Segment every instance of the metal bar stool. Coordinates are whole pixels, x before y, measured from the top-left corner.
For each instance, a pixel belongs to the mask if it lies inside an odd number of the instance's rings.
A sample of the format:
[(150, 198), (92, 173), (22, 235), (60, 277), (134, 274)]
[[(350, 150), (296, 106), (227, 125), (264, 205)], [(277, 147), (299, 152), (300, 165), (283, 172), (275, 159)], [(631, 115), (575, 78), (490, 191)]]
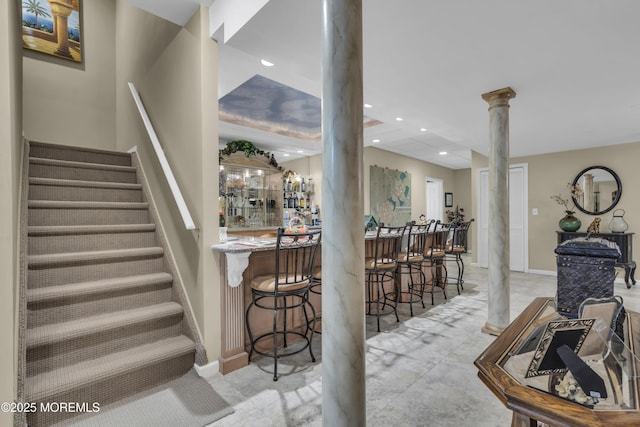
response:
[[(423, 271), (423, 263), (425, 259), (425, 251), (427, 243), (429, 224), (416, 225), (415, 223), (407, 223), (405, 232), (406, 240), (403, 237), (402, 247), (398, 257), (398, 266), (397, 271), (400, 294), (399, 302), (408, 303), (410, 307), (410, 315), (413, 316), (413, 303), (419, 301), (425, 309), (423, 297), (426, 283), (426, 278)], [(408, 274), (407, 291), (402, 291), (402, 276)], [(407, 299), (403, 301), (402, 294), (406, 295)]]
[[(320, 295), (322, 294), (322, 270), (321, 266), (317, 266), (312, 268), (311, 283), (309, 288), (309, 292), (313, 294)], [(309, 319), (307, 324), (308, 329), (314, 329), (314, 333), (321, 334), (321, 327), (318, 330), (318, 320), (321, 324), (322, 316), (316, 314), (315, 316)], [(306, 310), (306, 305), (304, 309)]]
[[(394, 227), (387, 227), (381, 224), (378, 228), (374, 246), (369, 256), (365, 257), (366, 289), (366, 293), (367, 315), (376, 315), (377, 321), (377, 329), (380, 333), (380, 315), (389, 313), (383, 313), (387, 306), (391, 307), (393, 313), (395, 314), (397, 322), (399, 322), (397, 311), (398, 288), (396, 278), (397, 263), (405, 227), (406, 226)], [(387, 291), (384, 286), (391, 283), (392, 291)], [(375, 313), (371, 308), (375, 302)]]
[(445, 299), (447, 298), (446, 287), (448, 274), (445, 261), (446, 255), (445, 251), (447, 238), (449, 230), (449, 226), (438, 221), (433, 220), (429, 223), (428, 242), (427, 249), (425, 253), (425, 261), (431, 269), (430, 291), (431, 295), (432, 305), (434, 304), (434, 293), (437, 286), (442, 289)]
[[(250, 342), (249, 361), (254, 352), (263, 356), (274, 358), (274, 381), (278, 380), (278, 359), (299, 353), (308, 347), (312, 362), (316, 362), (311, 347), (315, 323), (313, 319), (311, 329), (309, 325), (309, 319), (306, 308), (310, 309), (314, 320), (316, 311), (309, 301), (309, 288), (312, 282), (311, 275), (314, 262), (321, 238), (321, 230), (315, 230), (302, 233), (287, 233), (281, 227), (278, 231), (275, 255), (275, 274), (255, 277), (251, 282), (251, 292), (252, 300), (246, 311), (246, 324)], [(273, 310), (273, 325), (271, 330), (254, 338), (250, 322), (250, 312), (254, 306), (262, 309)], [(295, 309), (302, 306), (301, 312), (305, 315), (306, 327), (304, 332), (287, 328), (287, 311)], [(305, 341), (304, 345), (297, 349), (289, 351), (280, 351), (278, 344), (278, 336), (282, 339), (283, 349), (288, 347), (287, 338), (290, 334), (301, 338)], [(259, 342), (268, 339), (272, 339), (272, 348), (268, 351), (263, 351), (256, 348)], [(280, 314), (281, 324), (277, 321)]]
[(445, 251), (449, 258), (455, 261), (457, 266), (457, 270), (456, 287), (459, 295), (464, 288), (463, 287), (464, 262), (462, 256), (467, 250), (467, 237), (470, 226), (474, 219), (471, 219), (469, 222), (452, 223)]

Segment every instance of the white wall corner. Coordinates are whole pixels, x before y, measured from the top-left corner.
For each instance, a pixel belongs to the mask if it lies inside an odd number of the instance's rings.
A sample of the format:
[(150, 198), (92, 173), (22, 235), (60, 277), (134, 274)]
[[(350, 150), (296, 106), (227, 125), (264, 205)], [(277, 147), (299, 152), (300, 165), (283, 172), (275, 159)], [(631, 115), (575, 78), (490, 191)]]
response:
[(240, 2), (236, 0), (215, 0), (209, 9), (209, 22), (210, 27), (209, 34), (210, 38), (217, 40), (221, 36), (213, 37), (219, 30), (223, 29), (223, 42), (226, 43), (259, 11), (267, 4), (269, 0), (244, 0)]

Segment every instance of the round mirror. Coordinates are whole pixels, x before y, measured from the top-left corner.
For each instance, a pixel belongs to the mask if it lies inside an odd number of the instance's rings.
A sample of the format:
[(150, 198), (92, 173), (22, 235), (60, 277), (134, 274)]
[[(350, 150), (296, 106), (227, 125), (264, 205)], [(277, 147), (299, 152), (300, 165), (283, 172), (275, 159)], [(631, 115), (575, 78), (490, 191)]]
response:
[(603, 166), (592, 166), (581, 171), (573, 181), (573, 185), (579, 185), (583, 191), (582, 195), (573, 198), (574, 203), (579, 210), (587, 214), (594, 215), (600, 215), (610, 211), (616, 206), (620, 199), (622, 191), (621, 181), (615, 172), (608, 168)]

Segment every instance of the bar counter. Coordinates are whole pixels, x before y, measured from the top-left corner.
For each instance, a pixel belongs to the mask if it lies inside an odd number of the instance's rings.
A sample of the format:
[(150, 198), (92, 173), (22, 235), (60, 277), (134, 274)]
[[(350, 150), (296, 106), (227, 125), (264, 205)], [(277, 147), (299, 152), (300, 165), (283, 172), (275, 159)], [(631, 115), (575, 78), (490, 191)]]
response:
[[(221, 305), (221, 357), (219, 361), (220, 371), (223, 375), (248, 365), (248, 337), (245, 324), (245, 311), (251, 300), (251, 282), (254, 277), (275, 273), (275, 259), (276, 237), (261, 237), (230, 234), (227, 242), (211, 246), (212, 250), (220, 254)], [(271, 310), (252, 310), (250, 320), (255, 336), (272, 329), (273, 324)], [(306, 328), (303, 312), (299, 309), (287, 319), (287, 324), (300, 329)], [(321, 295), (311, 293), (310, 298), (318, 316), (322, 314)], [(376, 232), (367, 232), (364, 239), (369, 242), (375, 241)], [(321, 250), (316, 255), (315, 265), (321, 266)], [(428, 282), (431, 277), (430, 267), (426, 266), (424, 270)], [(262, 235), (269, 235), (269, 230), (256, 230)], [(403, 286), (408, 278), (403, 275)]]

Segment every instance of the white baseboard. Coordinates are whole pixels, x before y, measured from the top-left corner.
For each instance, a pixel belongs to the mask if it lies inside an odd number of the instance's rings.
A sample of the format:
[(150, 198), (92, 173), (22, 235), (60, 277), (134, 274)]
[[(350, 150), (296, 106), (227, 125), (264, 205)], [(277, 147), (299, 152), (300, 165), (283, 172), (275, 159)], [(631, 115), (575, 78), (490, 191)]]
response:
[(194, 366), (199, 376), (204, 377), (210, 377), (214, 375), (219, 372), (219, 361), (217, 360), (203, 366), (200, 366), (196, 364), (194, 364)]
[(557, 276), (557, 272), (556, 271), (544, 270), (530, 269), (526, 271), (526, 273), (543, 275), (548, 276)]
[[(525, 272), (525, 273), (542, 275), (548, 276), (552, 276), (556, 277), (557, 275), (557, 271), (545, 270), (530, 269)], [(624, 278), (624, 274), (620, 275), (616, 278), (614, 283), (621, 284), (625, 284), (626, 287), (626, 284)], [(481, 268), (486, 268), (481, 266), (477, 263), (471, 263), (471, 266)]]

